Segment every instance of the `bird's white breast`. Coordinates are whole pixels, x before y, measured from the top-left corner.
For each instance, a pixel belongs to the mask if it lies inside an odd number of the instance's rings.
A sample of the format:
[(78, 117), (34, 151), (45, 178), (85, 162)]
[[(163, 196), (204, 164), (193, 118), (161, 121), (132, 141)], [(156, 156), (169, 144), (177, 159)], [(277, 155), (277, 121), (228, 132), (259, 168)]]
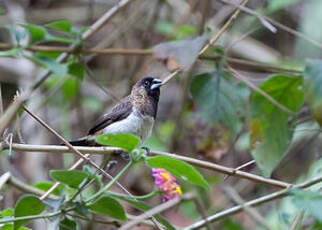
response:
[(137, 136), (141, 139), (141, 143), (145, 142), (146, 140), (151, 134), (153, 127), (154, 122), (154, 118), (150, 116), (147, 116), (142, 114), (137, 110), (135, 110), (131, 112), (131, 113), (128, 117), (120, 121), (115, 122), (104, 128), (103, 132), (104, 134), (113, 133), (130, 133)]

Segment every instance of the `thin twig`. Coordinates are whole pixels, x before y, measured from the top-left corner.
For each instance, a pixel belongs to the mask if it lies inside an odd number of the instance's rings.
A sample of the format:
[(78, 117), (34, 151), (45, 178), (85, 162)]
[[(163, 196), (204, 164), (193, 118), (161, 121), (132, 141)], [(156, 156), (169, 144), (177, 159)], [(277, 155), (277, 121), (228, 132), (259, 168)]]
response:
[(247, 84), (249, 87), (263, 96), (269, 101), (283, 111), (292, 115), (296, 115), (297, 113), (292, 111), (283, 105), (281, 104), (268, 94), (259, 88), (245, 77), (239, 73), (239, 72), (232, 68), (233, 67), (228, 66), (227, 69), (231, 72), (233, 76)]
[[(41, 196), (45, 194), (45, 192), (33, 186), (27, 184), (23, 182), (17, 178), (12, 175), (9, 176), (7, 183), (18, 189), (23, 192), (31, 194), (35, 194), (36, 195)], [(59, 197), (55, 195), (50, 194), (48, 197), (50, 199), (55, 200), (59, 199)]]
[[(214, 222), (222, 219), (242, 211), (246, 207), (254, 207), (262, 204), (265, 203), (288, 196), (289, 188), (288, 188), (283, 190), (263, 196), (259, 198), (249, 201), (245, 203), (225, 210), (208, 217), (207, 216), (207, 221), (212, 222)], [(322, 181), (322, 176), (318, 177), (298, 185), (292, 186), (290, 188), (294, 188), (303, 189), (311, 186)], [(183, 229), (186, 230), (190, 230), (199, 229), (205, 225), (206, 224), (205, 220), (201, 220)]]
[[(138, 49), (106, 48), (93, 48), (91, 49), (81, 48), (78, 50), (72, 51), (69, 47), (51, 46), (37, 45), (33, 45), (35, 46), (26, 47), (27, 50), (36, 51), (40, 51), (45, 50), (48, 52), (63, 52), (72, 53), (74, 52), (86, 54), (86, 53), (91, 54), (114, 55), (138, 55), (149, 56), (153, 55), (153, 50)], [(272, 72), (282, 72), (299, 74), (303, 72), (303, 68), (290, 68), (282, 67), (277, 65), (260, 62), (247, 60), (238, 58), (226, 57), (226, 59), (229, 64), (233, 64), (237, 65), (241, 68), (250, 68), (256, 70)], [(205, 60), (217, 60), (222, 57), (219, 55), (210, 56), (208, 55), (200, 55), (198, 59)], [(9, 49), (14, 46), (6, 43), (0, 43), (0, 49)]]
[[(254, 160), (250, 160), (252, 161), (249, 161), (241, 165), (234, 169), (236, 170), (240, 170), (246, 167), (255, 163), (257, 161)], [(224, 177), (224, 181), (225, 180), (231, 175), (227, 175)]]
[[(17, 97), (15, 101), (11, 104), (5, 112), (0, 118), (0, 134), (2, 134), (6, 128), (10, 125), (15, 116), (14, 116), (22, 105), (30, 98), (34, 90), (36, 89), (50, 76), (51, 72), (50, 70), (47, 70), (41, 74), (38, 81), (34, 84), (28, 89), (24, 92), (23, 92), (21, 96)], [(96, 32), (101, 28), (117, 14), (117, 13), (131, 2), (131, 0), (120, 0), (115, 6), (110, 9), (102, 16), (86, 31), (82, 35), (82, 40), (87, 40)], [(63, 53), (55, 60), (60, 63), (67, 59), (70, 53)], [(77, 50), (78, 47), (76, 45), (72, 45), (70, 49), (73, 50)]]
[(150, 217), (163, 212), (175, 206), (181, 202), (185, 200), (189, 200), (194, 198), (196, 194), (192, 193), (187, 193), (183, 195), (175, 198), (171, 200), (161, 204), (149, 210), (138, 216), (133, 220), (130, 221), (121, 227), (120, 230), (132, 229), (133, 227), (146, 219)]
[[(60, 182), (56, 182), (48, 191), (47, 189), (47, 192), (40, 197), (40, 200), (43, 200), (47, 198), (60, 184)], [(69, 170), (72, 170), (76, 168), (84, 162), (84, 159), (81, 158), (70, 167)], [(88, 157), (89, 155), (90, 154), (86, 154), (84, 155)]]
[[(213, 163), (208, 161), (204, 161), (188, 157), (182, 155), (169, 153), (165, 152), (151, 150), (151, 155), (158, 155), (165, 156), (184, 161), (196, 166), (204, 168), (221, 173), (246, 179), (253, 181), (257, 183), (261, 183), (272, 186), (280, 188), (288, 188), (291, 184), (281, 181), (272, 179), (249, 173), (238, 170)], [(12, 149), (16, 151), (37, 152), (43, 152), (62, 153), (71, 152), (69, 148), (65, 146), (47, 145), (34, 145), (20, 144), (12, 143)], [(89, 147), (73, 146), (76, 150), (82, 153), (95, 154), (109, 154), (126, 152), (120, 148), (112, 147)], [(3, 143), (3, 148), (7, 149), (9, 146), (5, 143)]]
[[(232, 23), (237, 17), (239, 15), (240, 11), (238, 8), (229, 19), (221, 28), (217, 34), (212, 38), (210, 40), (203, 48), (199, 53), (199, 56), (203, 54), (210, 46), (214, 44), (229, 27)], [(165, 84), (169, 81), (181, 71), (179, 70), (176, 71), (168, 75), (163, 82), (163, 84)], [(248, 0), (244, 0), (242, 3), (242, 5), (243, 5), (247, 4)]]
[[(251, 207), (245, 207), (244, 209), (247, 214), (256, 222), (266, 229), (268, 230), (270, 229), (268, 225), (266, 224), (264, 219), (259, 212), (255, 209)], [(239, 205), (240, 205), (246, 202), (240, 197), (240, 196), (235, 189), (230, 186), (224, 186), (223, 189), (225, 192), (233, 201), (234, 202)]]
[[(111, 180), (115, 179), (112, 176), (102, 169), (93, 161), (89, 158), (89, 154), (84, 155), (76, 149), (67, 141), (59, 134), (41, 119), (38, 117), (24, 106), (23, 105), (24, 110), (37, 121), (44, 127), (62, 141), (69, 149), (72, 152), (79, 156), (83, 161), (88, 163), (98, 170), (105, 176)], [(119, 187), (124, 191), (128, 193), (129, 193), (120, 183), (116, 182)]]
[(255, 11), (242, 5), (237, 4), (231, 1), (224, 0), (220, 0), (223, 2), (234, 6), (240, 9), (240, 10), (252, 15), (255, 16), (261, 20), (263, 19), (269, 22), (275, 26), (295, 36), (302, 38), (307, 41), (316, 46), (319, 48), (322, 48), (322, 44), (315, 40), (309, 37), (302, 33), (295, 30), (276, 21), (266, 16), (262, 15)]
[(300, 224), (302, 220), (304, 215), (304, 211), (300, 211), (296, 216), (293, 221), (291, 226), (289, 230), (295, 230), (297, 229), (299, 224)]
[[(229, 27), (235, 19), (236, 19), (240, 12), (240, 9), (237, 9), (232, 15), (227, 22), (223, 25), (219, 31), (210, 41), (200, 52), (200, 54), (202, 54), (212, 45), (216, 42), (217, 42), (224, 32), (226, 32)], [(247, 4), (248, 0), (244, 0), (241, 4), (241, 6), (243, 6)]]

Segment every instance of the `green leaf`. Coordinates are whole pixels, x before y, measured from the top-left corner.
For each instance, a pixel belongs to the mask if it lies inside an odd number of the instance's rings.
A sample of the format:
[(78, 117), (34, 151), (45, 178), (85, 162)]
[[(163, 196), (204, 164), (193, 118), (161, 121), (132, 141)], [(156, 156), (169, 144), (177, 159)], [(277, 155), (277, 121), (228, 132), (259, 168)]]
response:
[(230, 219), (226, 219), (223, 224), (225, 226), (221, 229), (226, 230), (244, 230), (244, 229), (241, 225)]
[(322, 204), (322, 196), (321, 192), (314, 192), (302, 190), (294, 189), (289, 192), (294, 196), (294, 197), (293, 201), (296, 206), (301, 209), (309, 213), (314, 216), (317, 220), (322, 221), (322, 214), (321, 210)]
[(187, 163), (170, 157), (162, 156), (157, 156), (155, 157), (150, 157), (146, 159), (146, 161), (150, 167), (155, 168), (162, 168), (168, 171), (175, 176), (188, 182), (197, 185), (201, 186), (207, 189), (209, 189), (209, 185), (205, 179), (203, 177), (194, 167)]
[(131, 151), (138, 147), (140, 143), (140, 138), (134, 135), (125, 133), (118, 133), (114, 134), (105, 134), (101, 135), (96, 138), (96, 142), (100, 144), (105, 145), (116, 147), (119, 147), (129, 151)]
[[(13, 230), (14, 228), (14, 224), (10, 223), (5, 225), (0, 229), (3, 230)], [(32, 230), (32, 229), (22, 226), (21, 226), (17, 229), (20, 230)]]
[(53, 29), (65, 32), (71, 32), (72, 25), (70, 21), (66, 20), (59, 20), (46, 24), (47, 27)]
[(29, 34), (31, 37), (31, 43), (35, 43), (41, 41), (45, 39), (47, 32), (45, 28), (41, 26), (32, 24), (24, 23), (23, 24), (19, 24), (28, 30)]
[(77, 170), (51, 170), (50, 173), (51, 177), (57, 181), (66, 184), (71, 187), (74, 188), (78, 188), (81, 183), (89, 176), (86, 172)]
[(308, 60), (306, 64), (306, 67), (304, 73), (304, 78), (305, 92), (307, 100), (309, 104), (309, 106), (312, 111), (314, 117), (321, 127), (322, 123), (322, 87), (321, 89), (322, 81), (322, 60)]
[[(44, 211), (46, 207), (39, 199), (39, 198), (33, 195), (26, 195), (21, 198), (18, 201), (15, 208), (15, 217), (20, 217), (24, 216), (35, 215), (39, 214)], [(30, 221), (28, 220), (22, 220), (14, 222), (14, 230), (20, 229), (19, 228), (20, 226)]]
[[(252, 97), (251, 104), (251, 118), (250, 122), (251, 130), (250, 137), (251, 153), (264, 176), (269, 176), (284, 156), (291, 140), (293, 132), (288, 124), (290, 115), (273, 104), (267, 99), (259, 93), (255, 92)], [(291, 77), (283, 75), (274, 75), (263, 83), (260, 87), (261, 90), (265, 92), (281, 104), (292, 111), (298, 112), (302, 106), (304, 101), (303, 84), (303, 77)]]
[(77, 229), (77, 225), (76, 221), (65, 216), (64, 219), (61, 220), (59, 226), (59, 230), (75, 230)]
[[(48, 191), (54, 184), (53, 182), (45, 181), (44, 182), (40, 182), (34, 185), (37, 188), (43, 191)], [(60, 185), (51, 193), (57, 196), (61, 195), (62, 191), (64, 187), (63, 185)]]
[(233, 82), (229, 75), (225, 72), (215, 71), (215, 72), (198, 75), (193, 78), (190, 88), (192, 95), (201, 111), (201, 115), (207, 122), (223, 122), (226, 126), (231, 128), (232, 134), (234, 137), (241, 129), (243, 123), (240, 121), (246, 112), (246, 103), (249, 96), (249, 90), (244, 85)]
[(0, 15), (4, 14), (5, 12), (5, 10), (4, 9), (0, 7)]
[(35, 56), (31, 57), (27, 56), (26, 57), (38, 64), (48, 69), (58, 76), (63, 76), (67, 74), (67, 71), (68, 69), (66, 64), (59, 63), (56, 59), (53, 59), (46, 56)]
[(89, 210), (93, 211), (93, 212), (101, 214), (107, 216), (111, 217), (118, 220), (125, 221), (127, 220), (124, 208), (123, 207), (119, 202), (112, 198), (108, 196), (103, 196), (92, 204), (88, 206)]
[(64, 96), (66, 100), (70, 100), (76, 97), (79, 91), (79, 81), (78, 83), (77, 79), (71, 78), (72, 79), (68, 79), (63, 85), (63, 88)]
[(90, 110), (94, 112), (97, 112), (102, 110), (104, 105), (103, 105), (102, 101), (101, 101), (94, 97), (90, 97), (88, 96), (84, 98), (82, 98), (82, 107), (83, 105), (84, 109), (86, 109)]
[(19, 49), (14, 49), (16, 48), (9, 50), (0, 52), (0, 57), (19, 57), (20, 51)]
[[(130, 198), (123, 195), (120, 195), (116, 193), (114, 193), (110, 195), (113, 196), (111, 197), (117, 198), (121, 200), (123, 200), (130, 204), (134, 207), (138, 209), (139, 210), (143, 211), (147, 211), (151, 209), (153, 207), (148, 204), (142, 201), (134, 200)], [(154, 215), (154, 216), (158, 221), (159, 222), (165, 226), (167, 230), (175, 230), (175, 228), (164, 218), (161, 215), (157, 214), (158, 215)]]
[(294, 4), (300, 1), (301, 0), (272, 0), (267, 3), (269, 3), (267, 8), (271, 12), (275, 11), (280, 10), (292, 4)]
[(50, 34), (46, 34), (45, 38), (43, 39), (46, 41), (56, 42), (67, 43), (75, 43), (78, 41), (76, 40), (71, 38), (63, 37), (54, 36)]
[(69, 74), (78, 78), (82, 80), (83, 80), (85, 72), (85, 68), (83, 64), (78, 62), (74, 62), (68, 65), (68, 72)]
[(8, 208), (4, 210), (1, 212), (1, 217), (5, 217), (12, 216), (14, 214), (14, 210), (10, 208)]

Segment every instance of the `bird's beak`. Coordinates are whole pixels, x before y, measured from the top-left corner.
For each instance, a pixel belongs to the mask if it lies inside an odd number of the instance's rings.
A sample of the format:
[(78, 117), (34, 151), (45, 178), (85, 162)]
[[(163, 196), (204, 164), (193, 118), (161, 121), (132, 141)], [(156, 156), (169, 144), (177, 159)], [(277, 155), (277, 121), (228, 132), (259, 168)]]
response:
[(162, 80), (158, 79), (154, 79), (152, 82), (152, 84), (150, 88), (152, 90), (156, 89), (162, 86), (163, 82), (162, 84)]

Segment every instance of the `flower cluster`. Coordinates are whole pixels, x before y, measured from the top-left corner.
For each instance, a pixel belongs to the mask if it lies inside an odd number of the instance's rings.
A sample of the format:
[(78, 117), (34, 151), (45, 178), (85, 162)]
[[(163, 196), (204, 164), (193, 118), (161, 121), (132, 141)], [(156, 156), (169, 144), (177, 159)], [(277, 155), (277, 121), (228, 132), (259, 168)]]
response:
[(173, 199), (178, 196), (182, 194), (182, 192), (181, 188), (177, 182), (176, 183), (176, 178), (167, 171), (163, 169), (159, 168), (155, 169), (152, 169), (152, 176), (154, 177), (155, 183), (158, 189), (164, 193), (162, 199), (163, 202)]

